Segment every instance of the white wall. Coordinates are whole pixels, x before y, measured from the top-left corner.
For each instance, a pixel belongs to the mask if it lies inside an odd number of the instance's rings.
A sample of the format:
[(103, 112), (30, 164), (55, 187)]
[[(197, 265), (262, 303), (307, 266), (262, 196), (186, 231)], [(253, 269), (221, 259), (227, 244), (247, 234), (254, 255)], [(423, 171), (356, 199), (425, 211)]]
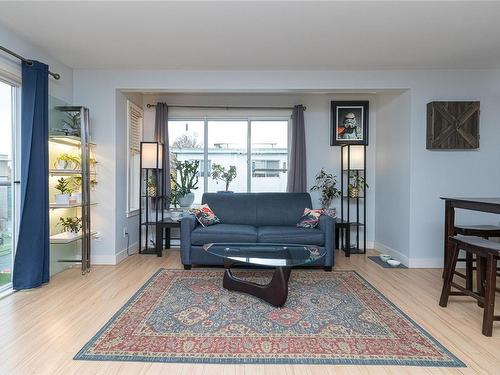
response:
[(376, 172), (375, 221), (375, 248), (384, 253), (388, 253), (408, 266), (410, 255), (409, 251), (410, 215), (410, 128), (411, 122), (410, 91), (393, 93), (382, 93), (377, 95), (377, 125)]
[[(91, 110), (94, 137), (99, 146), (100, 166), (109, 178), (98, 187), (101, 219), (97, 223), (102, 234), (101, 244), (95, 247), (94, 253), (109, 260), (113, 258), (116, 251), (121, 251), (116, 246), (116, 170), (115, 161), (116, 149), (126, 145), (116, 143), (116, 89), (149, 91), (162, 90), (173, 92), (239, 92), (243, 91), (278, 92), (327, 91), (346, 90), (352, 92), (374, 93), (386, 90), (407, 90), (410, 104), (410, 171), (409, 263), (413, 266), (440, 266), (443, 250), (443, 204), (439, 199), (439, 195), (456, 195), (491, 196), (498, 195), (500, 184), (500, 172), (498, 166), (500, 149), (496, 143), (500, 136), (497, 120), (500, 116), (500, 70), (482, 71), (308, 71), (217, 71), (205, 72), (201, 71), (107, 70), (75, 70), (75, 102), (89, 106)], [(467, 99), (481, 100), (481, 149), (477, 151), (459, 152), (434, 152), (425, 150), (426, 102), (437, 100)], [(337, 165), (331, 158), (331, 149), (324, 134), (328, 134), (329, 116), (325, 109), (328, 98), (312, 99), (313, 94), (300, 101), (308, 107), (306, 122), (317, 129), (318, 135), (308, 139), (308, 160), (316, 160), (317, 167)], [(309, 167), (308, 177), (314, 176), (314, 168)], [(398, 214), (394, 212), (386, 212), (387, 217)], [(285, 95), (281, 100), (290, 100)]]
[[(54, 59), (41, 49), (31, 44), (20, 38), (0, 24), (0, 41), (1, 45), (26, 58), (39, 61), (49, 65), (49, 70), (55, 73), (59, 73), (61, 76), (60, 80), (56, 80), (49, 75), (49, 94), (68, 103), (72, 103), (73, 95), (73, 70), (69, 67)], [(19, 60), (10, 56), (2, 51), (0, 54), (0, 69), (7, 69), (21, 75), (21, 65)]]

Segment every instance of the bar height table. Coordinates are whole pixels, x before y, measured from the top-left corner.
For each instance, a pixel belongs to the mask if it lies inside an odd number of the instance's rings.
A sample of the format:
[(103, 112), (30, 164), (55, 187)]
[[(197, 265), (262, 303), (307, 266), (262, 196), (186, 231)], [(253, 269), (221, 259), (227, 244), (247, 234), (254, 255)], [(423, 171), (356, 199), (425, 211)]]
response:
[(449, 237), (454, 235), (455, 229), (455, 210), (456, 208), (474, 211), (498, 214), (500, 214), (500, 197), (486, 198), (455, 198), (441, 197), (441, 199), (445, 201), (445, 218), (444, 241), (444, 269), (446, 266), (450, 250), (453, 245), (449, 239)]

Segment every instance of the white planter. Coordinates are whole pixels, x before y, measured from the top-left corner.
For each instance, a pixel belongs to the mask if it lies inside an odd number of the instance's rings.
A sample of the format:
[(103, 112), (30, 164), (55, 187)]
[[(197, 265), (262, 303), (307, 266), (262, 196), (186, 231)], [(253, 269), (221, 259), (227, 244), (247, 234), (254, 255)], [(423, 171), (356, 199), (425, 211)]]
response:
[(78, 193), (72, 193), (71, 196), (71, 200), (74, 200), (76, 204), (81, 204), (82, 202), (82, 193), (80, 192)]
[(194, 197), (194, 193), (191, 192), (180, 198), (179, 199), (179, 206), (183, 208), (188, 208), (193, 204), (195, 196)]
[(67, 169), (67, 162), (63, 160), (60, 160), (57, 162), (56, 169), (60, 170), (64, 170)]
[(69, 204), (70, 196), (69, 194), (55, 194), (55, 203), (59, 205), (67, 205)]

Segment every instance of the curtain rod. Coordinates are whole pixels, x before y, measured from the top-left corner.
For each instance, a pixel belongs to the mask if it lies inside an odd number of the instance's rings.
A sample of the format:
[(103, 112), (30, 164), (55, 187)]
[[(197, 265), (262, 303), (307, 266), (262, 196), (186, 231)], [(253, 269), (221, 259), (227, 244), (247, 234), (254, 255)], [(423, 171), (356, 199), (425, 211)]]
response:
[[(25, 58), (10, 50), (0, 45), (0, 49), (8, 54), (9, 54), (26, 63), (31, 66), (33, 63), (33, 61)], [(49, 70), (49, 74), (55, 78), (53, 79), (59, 80), (61, 76), (57, 73), (54, 73)]]
[[(180, 108), (190, 108), (213, 109), (224, 109), (228, 110), (233, 109), (275, 109), (279, 110), (282, 109), (293, 110), (295, 107), (278, 106), (272, 107), (274, 106), (233, 106), (213, 105), (168, 105), (169, 108), (175, 107)], [(146, 107), (151, 108), (157, 106), (154, 104), (147, 104)], [(302, 106), (304, 110), (306, 110), (306, 106)]]

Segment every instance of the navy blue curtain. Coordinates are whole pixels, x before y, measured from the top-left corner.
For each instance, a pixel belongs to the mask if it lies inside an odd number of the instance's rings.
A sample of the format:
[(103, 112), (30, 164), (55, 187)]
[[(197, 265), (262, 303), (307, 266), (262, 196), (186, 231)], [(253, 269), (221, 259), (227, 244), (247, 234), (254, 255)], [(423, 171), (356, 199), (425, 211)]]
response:
[(13, 271), (13, 288), (17, 290), (37, 287), (49, 281), (49, 224), (48, 201), (48, 66), (35, 61), (30, 65), (26, 63), (22, 64), (21, 134), (21, 211), (19, 233)]

